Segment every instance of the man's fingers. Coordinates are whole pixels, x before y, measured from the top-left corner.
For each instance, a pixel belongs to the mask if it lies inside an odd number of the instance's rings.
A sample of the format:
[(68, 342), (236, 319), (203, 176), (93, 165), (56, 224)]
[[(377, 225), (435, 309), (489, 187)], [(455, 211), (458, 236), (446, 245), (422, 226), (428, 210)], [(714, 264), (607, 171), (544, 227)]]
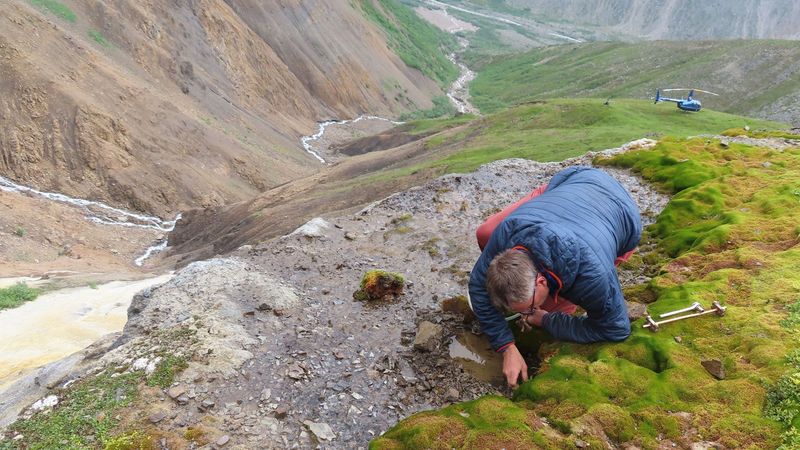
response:
[(512, 389), (513, 389), (517, 387), (517, 374), (513, 374), (513, 375), (509, 373), (510, 374), (506, 374), (507, 382)]

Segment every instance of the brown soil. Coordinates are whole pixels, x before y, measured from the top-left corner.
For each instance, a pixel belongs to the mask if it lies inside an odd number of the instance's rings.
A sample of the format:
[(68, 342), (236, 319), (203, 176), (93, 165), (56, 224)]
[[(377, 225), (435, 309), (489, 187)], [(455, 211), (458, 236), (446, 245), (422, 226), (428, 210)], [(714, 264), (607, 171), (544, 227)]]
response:
[(148, 229), (126, 228), (97, 224), (86, 220), (83, 212), (75, 207), (40, 198), (0, 190), (0, 277), (29, 276), (39, 277), (54, 272), (62, 272), (71, 276), (76, 282), (93, 281), (103, 281), (113, 274), (112, 279), (130, 279), (144, 276), (144, 271), (134, 266), (133, 261), (164, 234), (157, 231)]

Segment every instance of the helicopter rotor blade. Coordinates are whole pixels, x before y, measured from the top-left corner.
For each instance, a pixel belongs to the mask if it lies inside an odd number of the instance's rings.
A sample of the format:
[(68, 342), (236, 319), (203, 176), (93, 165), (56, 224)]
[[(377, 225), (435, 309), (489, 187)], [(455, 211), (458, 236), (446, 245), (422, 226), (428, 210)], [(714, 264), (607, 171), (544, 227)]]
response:
[(717, 96), (721, 95), (712, 92), (699, 89), (681, 88), (673, 88), (671, 89), (664, 89), (660, 90), (663, 92), (682, 91), (689, 91), (694, 90), (695, 92), (699, 92), (713, 95)]
[(695, 89), (696, 92), (700, 92), (702, 93), (709, 94), (717, 96), (721, 95), (719, 94), (708, 91), (697, 89)]

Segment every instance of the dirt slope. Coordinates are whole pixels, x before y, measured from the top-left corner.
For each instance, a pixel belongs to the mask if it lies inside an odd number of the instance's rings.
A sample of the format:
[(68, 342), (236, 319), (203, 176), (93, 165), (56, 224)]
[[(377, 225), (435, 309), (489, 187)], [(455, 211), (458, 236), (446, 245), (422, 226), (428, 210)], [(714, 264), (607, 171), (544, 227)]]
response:
[[(219, 205), (249, 198), (257, 192), (316, 171), (318, 164), (299, 144), (299, 136), (315, 132), (317, 120), (353, 117), (365, 112), (393, 116), (412, 107), (427, 107), (432, 94), (441, 95), (436, 84), (409, 68), (387, 49), (383, 35), (349, 2), (288, 1), (272, 2), (205, 0), (190, 2), (83, 1), (45, 2), (41, 10), (27, 1), (13, 0), (0, 6), (0, 173), (17, 182), (78, 197), (105, 200), (116, 205), (166, 216), (186, 207)], [(404, 101), (383, 92), (387, 84), (406, 91)]]

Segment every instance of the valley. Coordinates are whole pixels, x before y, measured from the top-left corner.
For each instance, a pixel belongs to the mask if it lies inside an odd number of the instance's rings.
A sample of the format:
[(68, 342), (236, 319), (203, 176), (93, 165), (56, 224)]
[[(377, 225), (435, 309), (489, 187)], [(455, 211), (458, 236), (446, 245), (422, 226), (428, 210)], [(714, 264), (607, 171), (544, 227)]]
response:
[[(653, 11), (618, 2), (476, 1), (390, 0), (259, 2), (248, 0), (177, 2), (14, 0), (0, 5), (0, 299), (20, 282), (36, 295), (0, 310), (0, 449), (63, 448), (772, 448), (796, 445), (796, 397), (788, 387), (796, 374), (796, 246), (796, 166), (798, 153), (798, 38), (787, 24), (800, 10), (779, 0), (759, 8), (751, 0), (741, 0), (730, 27), (709, 26), (691, 35), (675, 34), (687, 2), (672, 0)], [(492, 351), (474, 316), (464, 309), (470, 269), (480, 253), (473, 242), (476, 225), (561, 170), (574, 165), (594, 165), (612, 174), (632, 193), (647, 226), (638, 255), (618, 270), (634, 330), (628, 341), (581, 346), (553, 340), (542, 331), (518, 336), (533, 379), (514, 392), (501, 379), (502, 357)], [(642, 331), (640, 310), (663, 312), (690, 300), (723, 300), (730, 315), (657, 335)], [(715, 91), (696, 115), (652, 103), (653, 88), (694, 87)], [(402, 276), (399, 291), (372, 303), (358, 297), (372, 269)], [(711, 359), (728, 375), (714, 379), (703, 368)], [(711, 11), (704, 5), (692, 20), (706, 20)]]

